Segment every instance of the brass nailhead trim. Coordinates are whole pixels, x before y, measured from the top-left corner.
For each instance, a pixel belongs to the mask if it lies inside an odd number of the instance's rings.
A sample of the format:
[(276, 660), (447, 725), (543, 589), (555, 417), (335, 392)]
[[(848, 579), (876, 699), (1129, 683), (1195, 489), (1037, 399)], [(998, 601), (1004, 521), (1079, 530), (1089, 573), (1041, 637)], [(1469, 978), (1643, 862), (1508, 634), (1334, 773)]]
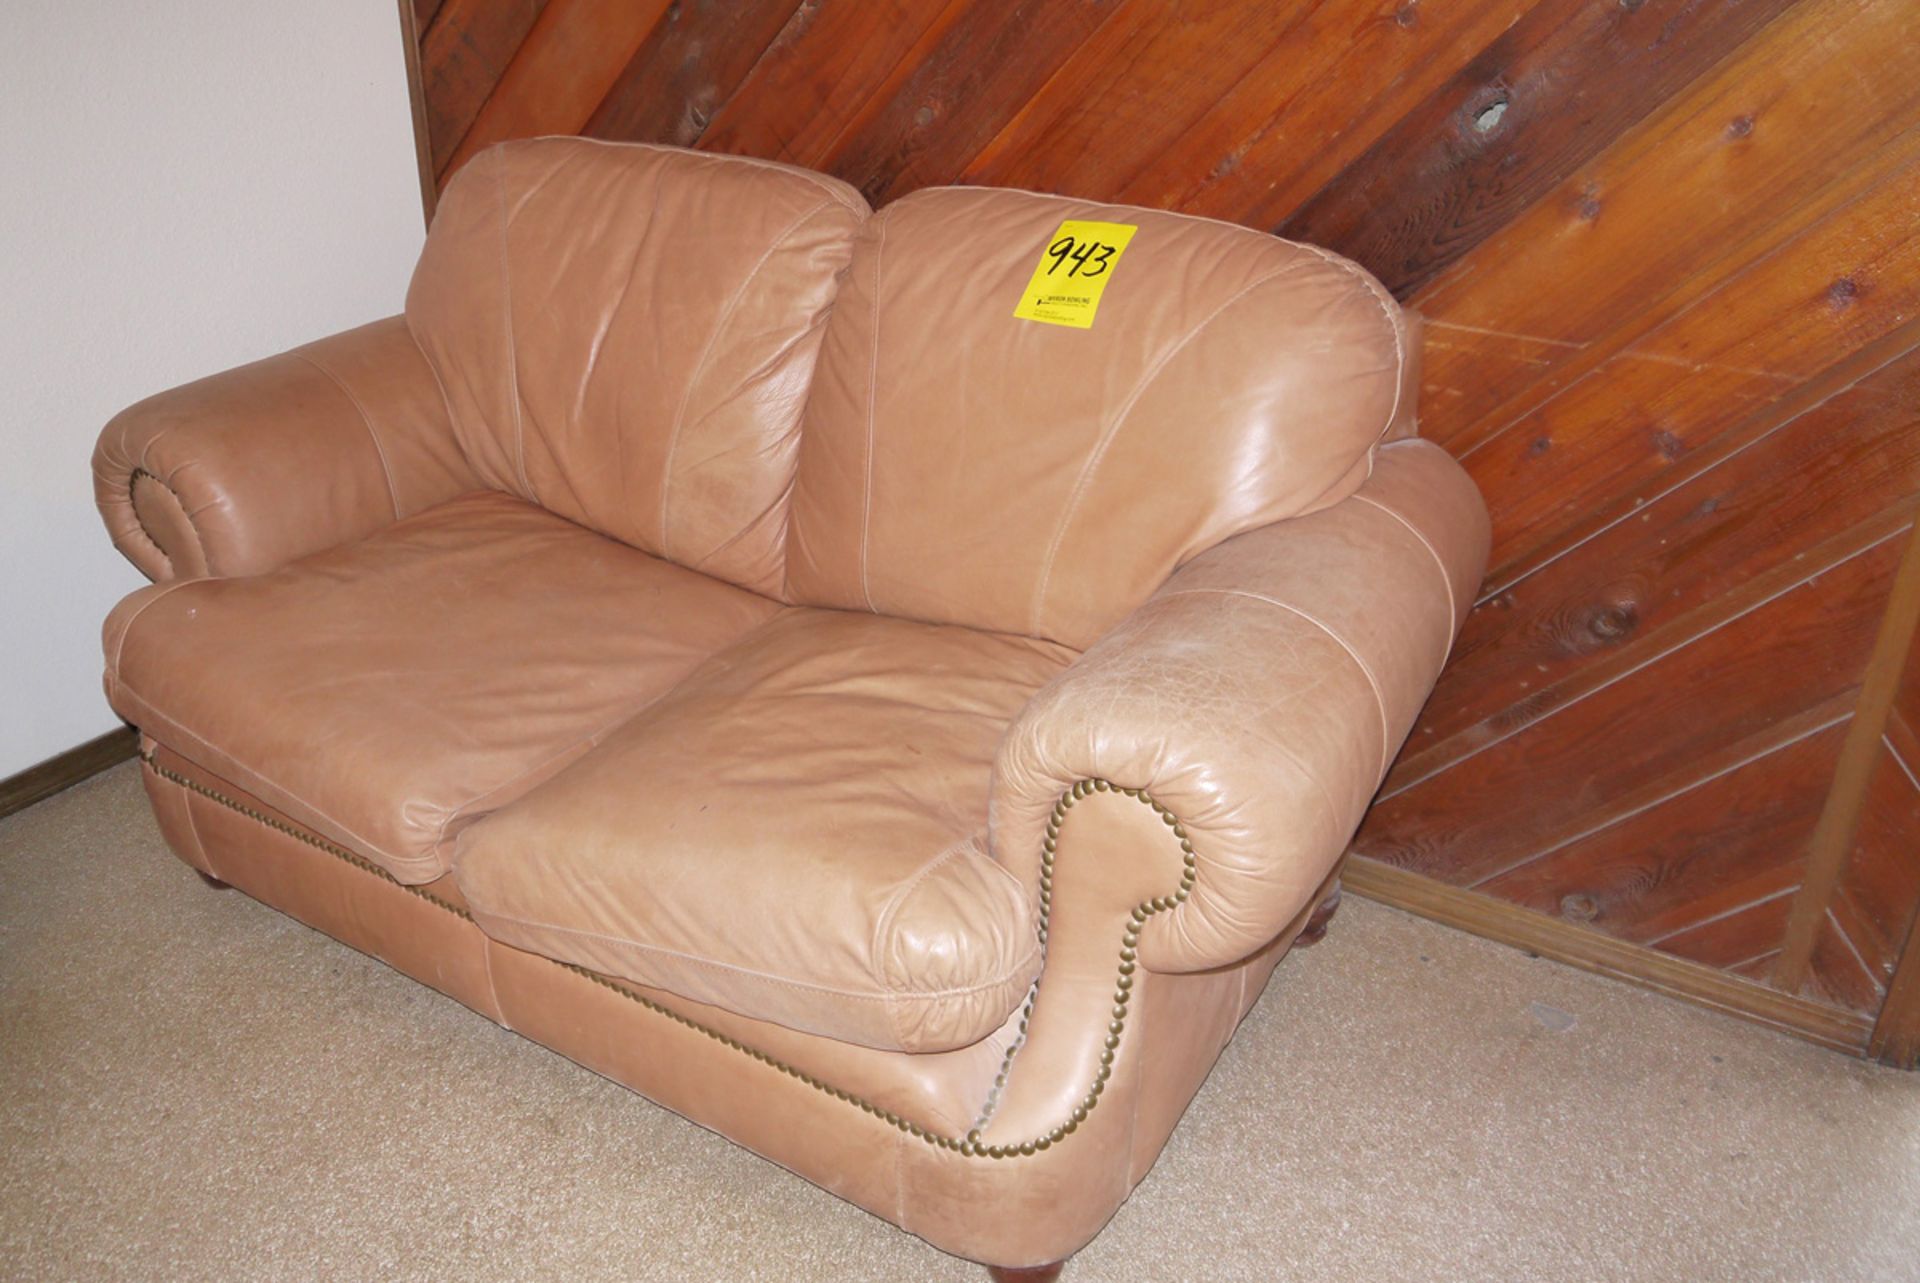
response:
[[(1038, 937), (1044, 954), (1052, 896), (1052, 876), (1059, 832), (1066, 814), (1077, 801), (1097, 791), (1119, 793), (1150, 806), (1172, 830), (1183, 852), (1184, 873), (1174, 893), (1135, 905), (1123, 931), (1111, 1018), (1099, 1068), (1088, 1090), (1064, 1122), (1040, 1137), (1012, 1144), (982, 1144), (981, 1133), (1021, 1047), (1037, 1000), (1038, 982), (1031, 989), (1019, 1019), (1019, 1033), (1002, 1062), (983, 1119), (961, 1139), (941, 1135), (618, 984), (600, 974), (575, 964), (546, 959), (551, 963), (861, 1111), (930, 1146), (965, 1156), (998, 1160), (1034, 1156), (1075, 1133), (1100, 1101), (1124, 1032), (1136, 964), (1139, 935), (1148, 918), (1186, 901), (1196, 877), (1196, 858), (1190, 838), (1177, 818), (1144, 790), (1122, 788), (1102, 779), (1087, 779), (1070, 786), (1055, 803), (1043, 842)], [(471, 922), (471, 913), (420, 888), (400, 882), (385, 870), (350, 851), (244, 805), (159, 764), (153, 754), (143, 751), (139, 759), (159, 776), (317, 849)]]
[[(126, 484), (128, 506), (132, 509), (135, 501), (134, 497), (138, 482), (143, 478), (153, 481), (167, 491), (185, 511), (185, 503), (165, 480), (141, 466), (135, 466), (129, 472)], [(133, 525), (160, 555), (171, 570), (173, 556), (158, 541), (134, 511), (133, 515)]]
[(248, 807), (160, 764), (154, 754), (141, 750), (139, 759), (160, 777), (205, 797), (277, 831), (323, 851), (470, 922), (472, 918), (468, 911), (436, 896), (419, 887), (401, 882), (384, 869), (356, 854), (303, 830)]
[[(153, 482), (164, 490), (186, 511), (186, 502), (167, 480), (141, 466), (135, 466), (129, 472), (126, 486), (129, 504), (133, 502), (134, 492), (139, 481), (143, 478)], [(144, 524), (140, 528), (145, 531)]]

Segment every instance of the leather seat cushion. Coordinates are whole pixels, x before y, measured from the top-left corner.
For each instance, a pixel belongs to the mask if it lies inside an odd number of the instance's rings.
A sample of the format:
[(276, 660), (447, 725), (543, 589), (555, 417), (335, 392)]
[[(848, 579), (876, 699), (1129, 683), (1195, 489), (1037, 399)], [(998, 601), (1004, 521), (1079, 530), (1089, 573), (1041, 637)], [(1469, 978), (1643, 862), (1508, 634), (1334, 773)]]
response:
[(703, 665), (673, 692), (560, 774), (462, 834), (454, 875), (481, 927), (502, 942), (795, 1029), (875, 1047), (925, 1052), (967, 1045), (994, 1031), (1023, 998), (1039, 967), (1034, 905), (986, 848), (987, 802), (994, 754), (1007, 722), (1074, 653), (1053, 643), (856, 613), (794, 608)]
[(445, 873), (461, 827), (567, 765), (711, 655), (779, 611), (775, 603), (614, 542), (502, 493), (473, 493), (432, 509), (369, 537), (251, 578), (176, 580), (142, 589), (121, 602), (105, 625), (106, 687), (114, 709), (161, 743), (409, 882), (424, 883)]

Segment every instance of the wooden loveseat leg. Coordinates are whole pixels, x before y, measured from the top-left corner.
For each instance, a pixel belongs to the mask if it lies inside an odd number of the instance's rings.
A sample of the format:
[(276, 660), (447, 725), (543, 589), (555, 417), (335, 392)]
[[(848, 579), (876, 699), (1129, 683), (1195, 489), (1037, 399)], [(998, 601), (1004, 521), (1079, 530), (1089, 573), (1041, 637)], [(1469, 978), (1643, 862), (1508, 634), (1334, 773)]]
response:
[(1342, 898), (1342, 889), (1337, 880), (1334, 885), (1316, 908), (1295, 940), (1293, 947), (1300, 948), (1311, 946), (1325, 937), (1331, 921), (1339, 906)]
[(987, 1266), (988, 1272), (993, 1283), (1052, 1283), (1059, 1278), (1066, 1261), (1060, 1261), (1048, 1265), (1021, 1268), (1017, 1267)]

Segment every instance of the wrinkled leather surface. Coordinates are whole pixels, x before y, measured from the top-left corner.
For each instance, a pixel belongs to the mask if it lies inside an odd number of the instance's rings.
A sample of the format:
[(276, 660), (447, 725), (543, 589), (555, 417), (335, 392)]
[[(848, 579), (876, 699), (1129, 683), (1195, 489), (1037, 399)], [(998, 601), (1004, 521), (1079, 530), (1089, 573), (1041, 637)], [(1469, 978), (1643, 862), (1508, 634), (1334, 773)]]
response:
[(151, 579), (257, 574), (306, 554), (369, 535), (383, 526), (476, 487), (476, 482), (454, 440), (437, 382), (401, 318), (393, 317), (155, 395), (116, 415), (100, 436), (92, 462), (96, 499), (116, 547)]
[(170, 748), (247, 789), (317, 832), (374, 860), (403, 881), (424, 882), (445, 872), (460, 827), (567, 765), (702, 661), (779, 609), (763, 599), (614, 543), (506, 495), (478, 492), (388, 527), (372, 537), (253, 578), (183, 580), (141, 589), (116, 607), (105, 629), (107, 693), (115, 711)]
[(1004, 728), (1036, 687), (1066, 665), (1072, 653), (1048, 643), (853, 613), (793, 609), (721, 654), (572, 767), (463, 835), (455, 874), (482, 927), (501, 941), (783, 1025), (870, 1046), (926, 1051), (964, 1046), (994, 1031), (1025, 993), (1038, 968), (1034, 923), (1020, 885), (986, 854), (985, 806), (993, 756)]
[[(549, 139), (499, 148), (468, 165), (446, 196), (415, 279), (407, 315), (152, 399), (109, 425), (95, 471), (114, 538), (163, 584), (128, 597), (106, 625), (108, 697), (147, 734), (147, 783), (167, 840), (183, 858), (956, 1253), (1011, 1267), (1059, 1260), (1089, 1240), (1143, 1175), (1319, 894), (1444, 659), (1485, 563), (1487, 517), (1460, 468), (1414, 433), (1415, 323), (1353, 265), (1318, 251), (1197, 219), (1019, 193), (953, 190), (913, 195), (871, 221), (850, 188), (801, 170), (651, 147)], [(1013, 320), (1012, 309), (1042, 248), (1065, 217), (1138, 225), (1090, 331)], [(1184, 874), (1178, 836), (1154, 809), (1112, 790), (1082, 797), (1057, 835), (1051, 897), (1036, 893), (1045, 824), (1061, 792), (1090, 777), (1145, 790), (1179, 816), (1196, 852), (1191, 895), (1150, 914), (1122, 1002), (1118, 952), (1136, 905), (1170, 895)], [(1001, 1159), (928, 1144), (976, 1128)]]
[[(805, 422), (790, 538), (788, 588), (792, 600), (1041, 636), (1083, 648), (1147, 597), (1178, 564), (1233, 533), (1337, 502), (1364, 480), (1368, 450), (1402, 417), (1401, 376), (1410, 351), (1399, 306), (1360, 269), (1323, 251), (1205, 219), (1017, 192), (962, 188), (922, 191), (886, 207), (864, 227), (828, 329)], [(1091, 330), (1016, 320), (1013, 310), (1059, 223), (1070, 218), (1136, 224), (1139, 230), (1115, 266)]]
[[(501, 1018), (488, 972), (484, 939), (471, 923), (427, 904), (417, 896), (316, 848), (310, 843), (234, 809), (237, 805), (300, 832), (312, 832), (263, 800), (143, 737), (143, 783), (169, 846), (189, 865), (393, 966), (496, 1021)], [(228, 800), (227, 806), (158, 774), (156, 765)], [(433, 894), (445, 899), (440, 880)]]
[[(149, 767), (144, 778), (167, 840), (183, 860), (395, 967), (521, 1033), (715, 1130), (950, 1252), (998, 1265), (1035, 1265), (1067, 1257), (1093, 1237), (1145, 1172), (1282, 954), (1292, 931), (1239, 967), (1187, 977), (1140, 973), (1127, 1033), (1101, 1104), (1073, 1135), (1041, 1154), (1013, 1159), (960, 1156), (903, 1133), (856, 1103), (870, 1101), (940, 1135), (958, 1138), (985, 1107), (1011, 1027), (956, 1053), (922, 1055), (874, 1050), (758, 1022), (649, 989), (636, 991), (675, 1014), (662, 1014), (544, 958), (496, 943), (459, 915), (465, 904), (448, 877), (417, 889), (399, 886), (158, 776)], [(1093, 808), (1068, 824), (1061, 845), (1062, 866), (1095, 871), (1113, 855), (1104, 845), (1113, 835)], [(241, 806), (281, 817), (258, 798), (158, 747), (158, 761)], [(1041, 1033), (1017, 1055), (1013, 1080), (1038, 1078), (1055, 1068)], [(835, 1096), (741, 1048), (766, 1054), (857, 1100)]]
[(1382, 439), (1386, 443), (1418, 436), (1418, 396), (1422, 371), (1425, 321), (1419, 313), (1403, 308), (1400, 313), (1403, 349), (1400, 381), (1394, 417)]
[[(494, 1019), (506, 1023), (493, 997), (488, 957), (527, 959), (526, 970), (535, 975), (557, 969), (547, 960), (493, 943), (468, 919), (450, 930), (446, 911), (435, 906), (420, 914), (415, 909), (434, 901), (466, 914), (470, 909), (452, 874), (402, 890), (157, 774), (150, 764), (143, 770), (143, 782), (169, 845), (184, 862), (371, 954)], [(974, 1123), (1008, 1046), (1017, 1032), (1012, 1019), (986, 1038), (950, 1052), (908, 1055), (808, 1034), (647, 987), (629, 984), (624, 988), (943, 1134), (960, 1136)], [(163, 768), (248, 809), (302, 827), (256, 796), (147, 739), (141, 749)]]
[(446, 386), (458, 438), (483, 481), (656, 555), (762, 592), (777, 592), (800, 419), (827, 309), (867, 206), (850, 187), (818, 174), (759, 161), (659, 147), (556, 138), (499, 145), (465, 166), (442, 197), (408, 296), (407, 319)]
[(1196, 558), (1031, 702), (1009, 732), (996, 764), (992, 832), (993, 853), (1033, 887), (1046, 817), (1061, 791), (1084, 777), (1147, 790), (1184, 822), (1199, 856), (1198, 879), (1186, 904), (1153, 920), (1141, 939), (1141, 959), (1150, 967), (1179, 972), (1234, 963), (1260, 947), (1302, 910), (1343, 851), (1435, 679), (1478, 584), (1488, 549), (1487, 517), (1472, 483), (1442, 449), (1413, 439), (1380, 448), (1371, 481), (1335, 508), (1243, 533)]

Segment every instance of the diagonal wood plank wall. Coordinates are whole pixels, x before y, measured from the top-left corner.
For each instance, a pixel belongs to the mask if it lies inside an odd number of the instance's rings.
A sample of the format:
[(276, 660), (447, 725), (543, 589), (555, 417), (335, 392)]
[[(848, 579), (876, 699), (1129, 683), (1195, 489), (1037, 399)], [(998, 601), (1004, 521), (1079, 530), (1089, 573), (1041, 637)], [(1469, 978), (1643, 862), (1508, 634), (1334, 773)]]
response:
[(549, 132), (660, 141), (787, 160), (840, 174), (879, 204), (929, 183), (1001, 184), (1188, 210), (1323, 244), (1356, 258), (1429, 318), (1422, 430), (1462, 459), (1488, 498), (1497, 534), (1490, 575), (1449, 669), (1357, 838), (1349, 883), (1425, 913), (1842, 1046), (1910, 1064), (1920, 1051), (1920, 951), (1910, 947), (1920, 893), (1920, 536), (1920, 77), (1902, 53), (1920, 25), (1920, 0), (400, 0), (417, 67), (419, 144), (430, 192), (488, 143)]

